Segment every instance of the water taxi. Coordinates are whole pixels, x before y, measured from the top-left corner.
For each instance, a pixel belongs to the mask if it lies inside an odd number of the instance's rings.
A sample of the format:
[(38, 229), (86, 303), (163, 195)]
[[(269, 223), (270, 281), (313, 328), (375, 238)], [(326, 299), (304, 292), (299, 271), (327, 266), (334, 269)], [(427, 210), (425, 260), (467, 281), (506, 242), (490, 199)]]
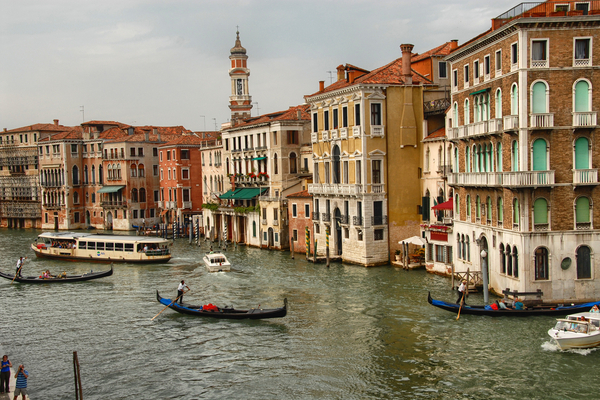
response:
[(226, 272), (230, 271), (231, 264), (223, 253), (219, 252), (211, 252), (206, 254), (203, 258), (204, 263), (206, 266), (209, 272)]
[(575, 314), (571, 314), (565, 319), (558, 319), (555, 326), (548, 331), (549, 336), (554, 340), (561, 350), (574, 349), (580, 349), (596, 347), (600, 345), (600, 313), (582, 312)]
[(159, 237), (95, 234), (83, 232), (46, 232), (39, 235), (36, 240), (31, 246), (37, 257), (46, 258), (101, 262), (122, 262), (139, 263), (168, 262), (171, 257), (168, 240)]

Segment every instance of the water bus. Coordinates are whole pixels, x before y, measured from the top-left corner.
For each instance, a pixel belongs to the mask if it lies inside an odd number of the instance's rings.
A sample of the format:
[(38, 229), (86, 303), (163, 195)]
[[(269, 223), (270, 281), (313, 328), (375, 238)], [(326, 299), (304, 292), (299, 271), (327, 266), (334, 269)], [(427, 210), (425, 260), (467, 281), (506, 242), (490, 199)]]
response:
[(37, 257), (46, 258), (101, 262), (122, 262), (137, 263), (168, 262), (171, 257), (168, 240), (159, 237), (95, 234), (83, 232), (46, 232), (39, 235), (35, 242), (31, 246)]

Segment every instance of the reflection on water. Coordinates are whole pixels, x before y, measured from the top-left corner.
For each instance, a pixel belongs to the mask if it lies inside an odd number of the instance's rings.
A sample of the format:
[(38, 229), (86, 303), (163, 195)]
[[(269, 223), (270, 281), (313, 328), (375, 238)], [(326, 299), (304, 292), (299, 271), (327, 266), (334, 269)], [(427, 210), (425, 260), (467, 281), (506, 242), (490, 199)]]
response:
[[(408, 272), (390, 267), (368, 268), (338, 264), (308, 264), (299, 254), (293, 261), (289, 254), (242, 247), (226, 251), (234, 270), (228, 273), (208, 273), (200, 262), (207, 245), (199, 249), (183, 239), (173, 245), (174, 258), (165, 265), (115, 264), (115, 275), (101, 280), (64, 285), (25, 285), (0, 282), (2, 324), (0, 330), (0, 352), (8, 354), (14, 364), (24, 363), (31, 373), (30, 388), (34, 399), (73, 399), (72, 351), (79, 351), (85, 399), (131, 398), (142, 399), (186, 398), (303, 399), (492, 398), (596, 398), (600, 385), (596, 383), (597, 350), (557, 351), (546, 332), (555, 321), (547, 316), (519, 319), (481, 317), (466, 315), (461, 317), (430, 306), (426, 300), (428, 290), (436, 298), (451, 300), (455, 298), (447, 279), (417, 271)], [(163, 308), (156, 300), (156, 289), (164, 296), (174, 298), (181, 278), (192, 288), (185, 300), (193, 304), (213, 303), (238, 307), (280, 307), (285, 296), (289, 299), (289, 312), (286, 318), (260, 321), (204, 320), (167, 311), (150, 321)], [(32, 259), (28, 244), (35, 238), (37, 231), (0, 231), (1, 270), (13, 273), (18, 255), (29, 255), (25, 269), (35, 275), (45, 269), (74, 273), (106, 269), (106, 265)], [(481, 296), (472, 295), (470, 303), (482, 302)]]

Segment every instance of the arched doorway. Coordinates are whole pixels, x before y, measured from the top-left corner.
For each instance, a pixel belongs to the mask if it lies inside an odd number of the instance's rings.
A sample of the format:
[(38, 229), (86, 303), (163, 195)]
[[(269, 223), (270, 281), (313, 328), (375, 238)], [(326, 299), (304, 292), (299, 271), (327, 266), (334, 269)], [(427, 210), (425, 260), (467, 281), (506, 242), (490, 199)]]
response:
[(268, 229), (268, 238), (267, 247), (270, 248), (274, 246), (274, 234), (273, 229), (274, 228), (270, 227)]
[(88, 211), (86, 211), (86, 226), (90, 226), (91, 225), (91, 221), (90, 212)]
[(341, 256), (342, 254), (342, 234), (341, 217), (341, 213), (339, 209), (340, 208), (336, 208), (334, 214), (335, 239), (336, 241), (336, 254)]
[(108, 230), (112, 230), (113, 228), (113, 217), (112, 212), (109, 211), (107, 214), (107, 224), (106, 229)]

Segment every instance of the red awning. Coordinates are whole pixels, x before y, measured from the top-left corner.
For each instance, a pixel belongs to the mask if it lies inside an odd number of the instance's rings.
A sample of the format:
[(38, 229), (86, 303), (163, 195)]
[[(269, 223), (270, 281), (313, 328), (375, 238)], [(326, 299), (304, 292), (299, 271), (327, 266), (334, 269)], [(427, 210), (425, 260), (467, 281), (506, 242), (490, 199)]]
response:
[(451, 198), (445, 202), (439, 204), (432, 207), (433, 210), (453, 210), (453, 198)]

